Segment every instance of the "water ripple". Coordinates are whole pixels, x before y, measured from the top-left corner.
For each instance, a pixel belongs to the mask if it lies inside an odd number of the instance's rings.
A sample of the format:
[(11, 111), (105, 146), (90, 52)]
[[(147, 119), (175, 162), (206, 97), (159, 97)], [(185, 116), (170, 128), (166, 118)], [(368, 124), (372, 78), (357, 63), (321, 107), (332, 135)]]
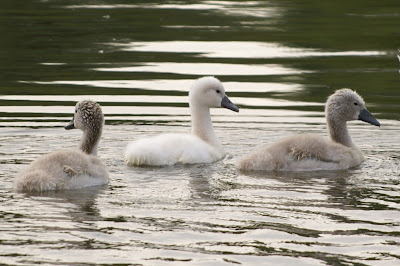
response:
[(300, 70), (282, 66), (277, 64), (257, 65), (252, 65), (216, 63), (191, 63), (163, 62), (159, 63), (153, 62), (155, 63), (145, 63), (135, 66), (112, 67), (92, 68), (96, 71), (115, 72), (141, 72), (164, 73), (171, 73), (189, 75), (196, 75), (200, 76), (207, 75), (212, 75), (220, 76), (224, 75), (241, 76), (270, 75), (289, 75), (307, 73), (309, 73), (313, 71)]
[(286, 47), (281, 44), (277, 43), (249, 42), (213, 41), (160, 41), (156, 42), (142, 42), (120, 43), (111, 43), (105, 44), (118, 48), (123, 51), (144, 52), (181, 53), (192, 53), (201, 55), (202, 57), (213, 58), (291, 58), (314, 57), (332, 57), (355, 56), (381, 56), (386, 55), (386, 52), (380, 51), (324, 51), (316, 49), (304, 48), (298, 48)]

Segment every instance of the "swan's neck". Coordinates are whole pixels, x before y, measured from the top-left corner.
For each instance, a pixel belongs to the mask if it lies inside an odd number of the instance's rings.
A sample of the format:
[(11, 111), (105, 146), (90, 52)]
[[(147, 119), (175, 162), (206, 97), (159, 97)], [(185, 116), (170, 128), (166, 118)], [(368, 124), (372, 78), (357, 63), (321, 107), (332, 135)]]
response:
[(192, 133), (200, 138), (206, 142), (216, 147), (220, 148), (221, 144), (214, 132), (209, 108), (204, 106), (190, 105), (191, 114), (192, 128)]
[(342, 144), (348, 147), (355, 147), (354, 143), (353, 142), (349, 133), (346, 121), (341, 120), (332, 118), (333, 117), (328, 117), (327, 120), (328, 128), (330, 137), (332, 141)]
[(85, 131), (84, 132), (80, 145), (80, 149), (84, 152), (88, 154), (97, 155), (97, 150), (98, 144), (100, 140), (102, 129), (98, 128), (100, 129), (89, 129)]

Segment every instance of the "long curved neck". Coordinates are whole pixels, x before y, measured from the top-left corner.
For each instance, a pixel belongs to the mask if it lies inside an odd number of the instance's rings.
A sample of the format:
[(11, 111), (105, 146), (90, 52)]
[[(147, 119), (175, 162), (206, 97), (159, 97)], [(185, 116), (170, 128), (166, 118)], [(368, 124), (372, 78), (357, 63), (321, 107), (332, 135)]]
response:
[(353, 147), (355, 146), (353, 142), (349, 133), (346, 121), (341, 120), (332, 118), (334, 117), (327, 117), (327, 123), (330, 137), (332, 141), (342, 144), (348, 147)]
[(97, 149), (100, 138), (102, 133), (102, 129), (100, 128), (98, 129), (94, 128), (85, 131), (83, 134), (80, 145), (80, 149), (84, 152), (88, 154), (95, 155), (97, 155)]
[(221, 147), (221, 143), (216, 136), (213, 127), (209, 108), (192, 104), (190, 106), (192, 126), (192, 133), (200, 138), (206, 142), (216, 147)]

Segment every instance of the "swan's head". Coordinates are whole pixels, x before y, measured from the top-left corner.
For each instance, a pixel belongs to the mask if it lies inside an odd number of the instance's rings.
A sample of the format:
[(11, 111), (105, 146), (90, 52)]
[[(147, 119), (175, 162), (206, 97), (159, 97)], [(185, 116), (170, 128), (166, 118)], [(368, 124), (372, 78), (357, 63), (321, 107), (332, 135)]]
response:
[(70, 122), (65, 128), (66, 130), (77, 128), (83, 131), (91, 130), (96, 131), (101, 130), (104, 122), (104, 117), (102, 112), (101, 107), (97, 102), (90, 100), (82, 100), (77, 103), (75, 107), (75, 112), (74, 116)]
[(346, 121), (357, 120), (361, 120), (369, 123), (373, 125), (380, 126), (380, 124), (370, 112), (366, 109), (365, 104), (361, 96), (354, 91), (349, 89), (342, 89), (338, 90), (328, 98), (325, 108), (326, 116), (329, 119)]
[(203, 106), (208, 108), (219, 107), (223, 107), (234, 111), (239, 112), (238, 107), (229, 100), (225, 93), (225, 90), (222, 84), (217, 78), (213, 77), (202, 77), (195, 81), (190, 90), (189, 95), (189, 104), (192, 106)]

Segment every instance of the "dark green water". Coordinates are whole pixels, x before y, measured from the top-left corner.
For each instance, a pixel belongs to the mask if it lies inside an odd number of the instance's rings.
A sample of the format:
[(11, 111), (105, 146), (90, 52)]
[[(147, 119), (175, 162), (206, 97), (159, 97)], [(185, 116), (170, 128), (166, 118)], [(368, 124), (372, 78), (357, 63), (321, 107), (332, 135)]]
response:
[[(286, 265), (290, 264), (309, 265), (395, 265), (400, 263), (399, 125), (400, 78), (397, 54), (400, 47), (400, 4), (398, 0), (364, 1), (113, 1), (1, 0), (0, 8), (0, 264), (118, 264), (175, 265), (182, 263), (197, 265)], [(310, 132), (326, 135), (323, 104), (331, 92), (344, 87), (355, 89), (364, 97), (368, 108), (383, 125), (380, 129), (358, 122), (350, 123), (351, 136), (366, 156), (366, 162), (354, 169), (338, 172), (244, 174), (237, 171), (231, 161), (259, 146), (296, 133)], [(171, 131), (186, 132), (191, 127), (186, 94), (194, 80), (205, 75), (215, 75), (222, 81), (229, 96), (240, 108), (240, 114), (214, 109), (213, 118), (215, 129), (230, 157), (212, 165), (158, 168), (135, 168), (124, 166), (122, 155), (126, 144), (133, 139)], [(82, 98), (92, 98), (100, 103), (106, 116), (106, 125), (99, 151), (111, 174), (110, 184), (106, 188), (40, 195), (28, 195), (13, 193), (12, 183), (16, 175), (38, 156), (60, 148), (75, 146), (80, 136), (80, 132), (66, 132), (61, 128), (72, 116), (75, 102)]]

